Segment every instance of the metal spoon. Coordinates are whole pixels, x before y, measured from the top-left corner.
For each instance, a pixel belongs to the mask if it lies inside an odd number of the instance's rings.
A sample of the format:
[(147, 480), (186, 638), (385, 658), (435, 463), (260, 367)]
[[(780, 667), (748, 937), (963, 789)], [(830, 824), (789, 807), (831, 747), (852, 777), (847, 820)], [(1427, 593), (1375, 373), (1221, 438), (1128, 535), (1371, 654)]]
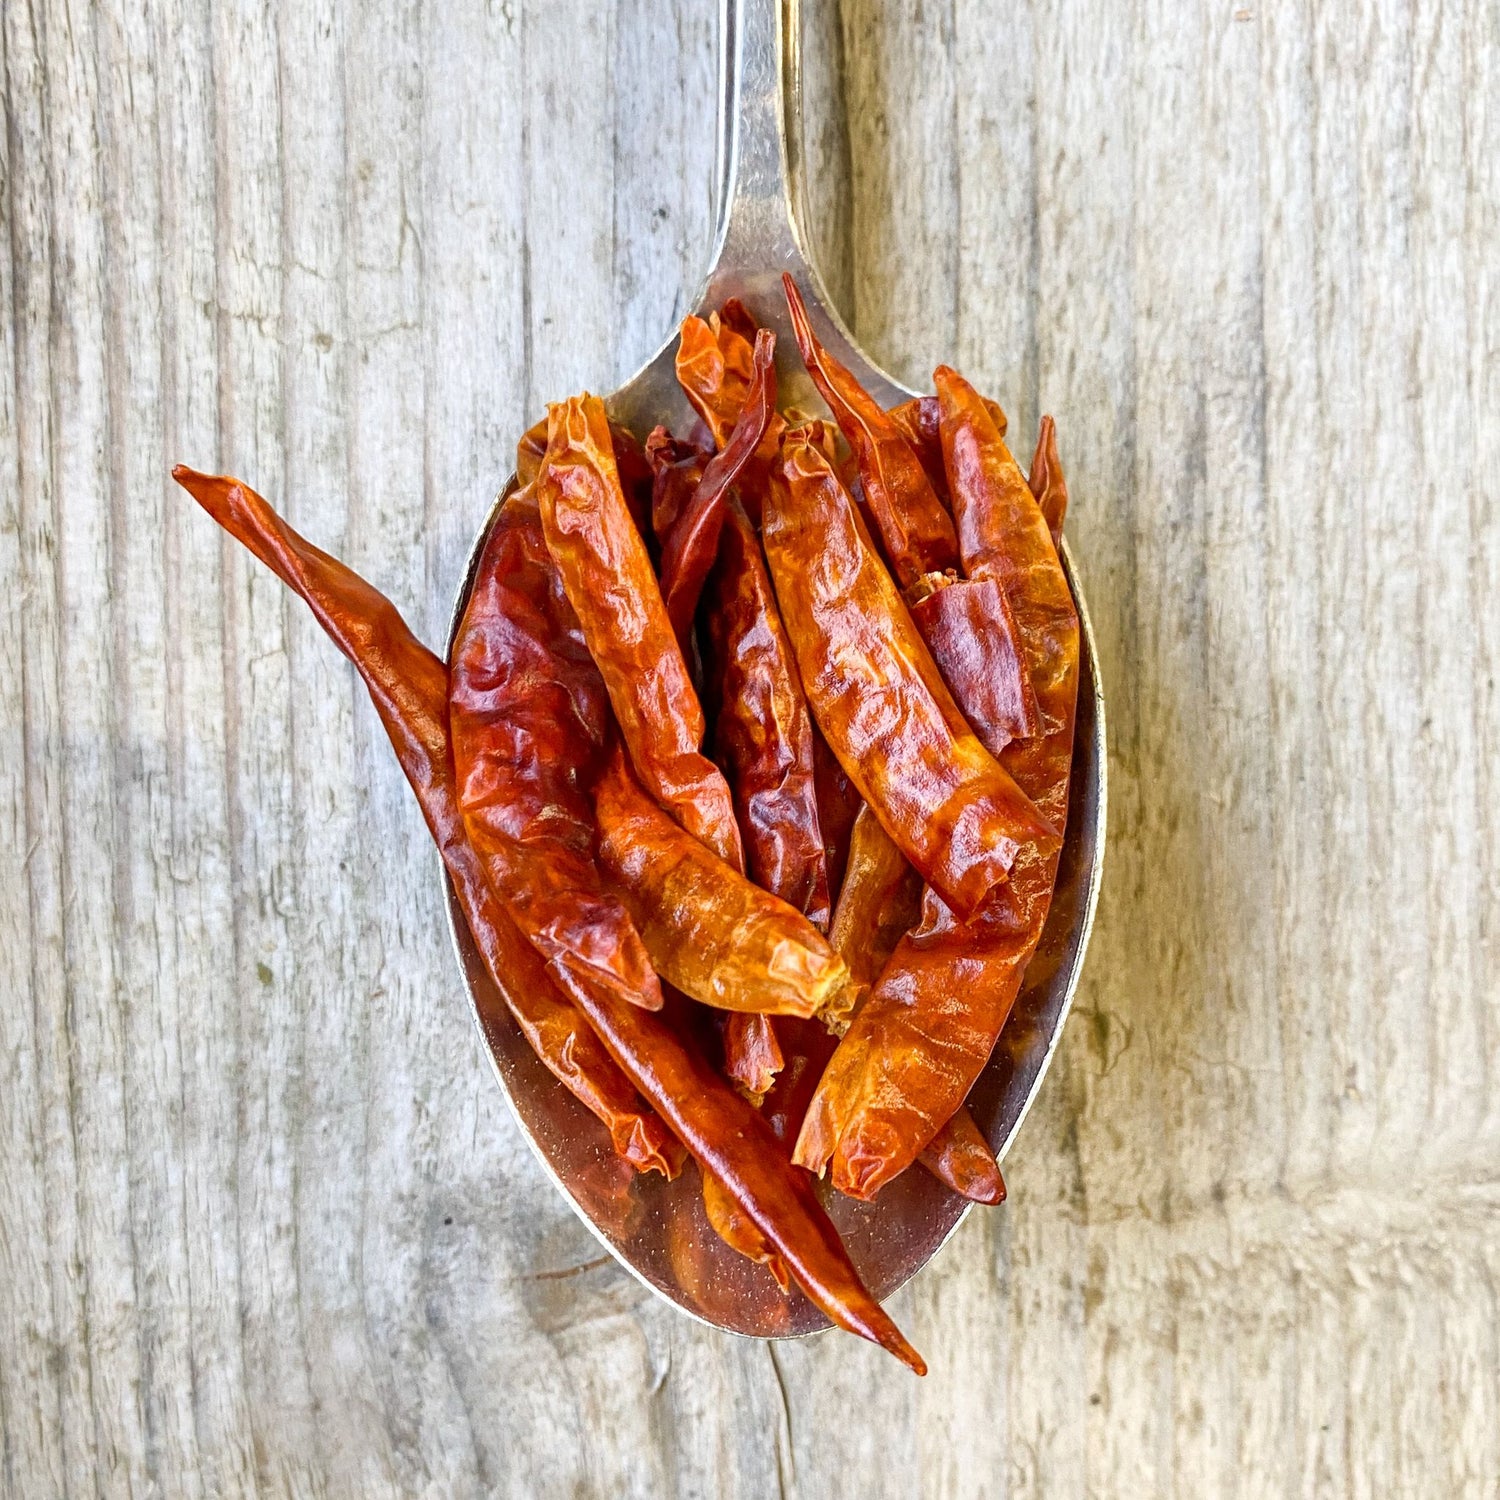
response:
[[(888, 407), (913, 395), (867, 359), (837, 316), (805, 249), (798, 0), (721, 0), (721, 90), (718, 169), (720, 209), (711, 268), (692, 306), (705, 314), (735, 295), (777, 336), (780, 404), (811, 412), (825, 410), (799, 360), (780, 283), (783, 270), (796, 277), (820, 337), (874, 397)], [(669, 1185), (655, 1175), (633, 1178), (579, 1104), (545, 1072), (507, 1016), (483, 969), (449, 887), (448, 904), (454, 943), (496, 1074), (523, 1134), (565, 1197), (618, 1260), (661, 1296), (710, 1325), (750, 1336), (787, 1336), (817, 1331), (829, 1324), (799, 1293), (783, 1297), (768, 1273), (728, 1249), (711, 1230), (702, 1212), (699, 1179), (690, 1169)], [(1003, 1160), (1050, 1064), (1077, 985), (1096, 906), (1105, 833), (1106, 787), (1105, 721), (1094, 640), (1075, 566), (1065, 541), (1062, 556), (1081, 618), (1083, 647), (1070, 812), (1054, 900), (1041, 946), (994, 1055), (970, 1097), (971, 1112)], [(920, 1269), (952, 1234), (971, 1206), (916, 1168), (892, 1182), (872, 1205), (828, 1193), (828, 1206), (858, 1269), (875, 1294), (884, 1299)], [(610, 415), (643, 438), (658, 421), (686, 432), (692, 416), (674, 376), (675, 334), (646, 365), (606, 400)], [(493, 510), (477, 537), (453, 611), (449, 647), (462, 615)]]

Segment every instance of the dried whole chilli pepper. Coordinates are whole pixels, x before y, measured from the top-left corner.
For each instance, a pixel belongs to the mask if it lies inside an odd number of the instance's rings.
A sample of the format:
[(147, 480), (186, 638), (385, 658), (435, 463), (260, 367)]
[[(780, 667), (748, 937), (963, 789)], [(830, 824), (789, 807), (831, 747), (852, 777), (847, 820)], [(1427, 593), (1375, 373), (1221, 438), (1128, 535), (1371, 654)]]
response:
[(956, 1193), (972, 1201), (993, 1206), (1005, 1200), (1006, 1188), (994, 1154), (966, 1108), (960, 1107), (953, 1117), (943, 1126), (919, 1155), (918, 1159), (925, 1168)]
[(842, 365), (823, 348), (812, 331), (804, 303), (790, 274), (782, 276), (793, 325), (805, 366), (853, 450), (861, 478), (865, 501), (898, 581), (904, 589), (923, 574), (953, 567), (957, 561), (958, 549), (953, 524), (903, 431)]
[(1059, 841), (1052, 826), (976, 738), (954, 701), (894, 585), (864, 535), (851, 499), (822, 455), (795, 434), (789, 434), (767, 496), (763, 535), (767, 559), (807, 699), (822, 732), (862, 796), (924, 879), (961, 911), (969, 914), (1002, 881), (1020, 848), (1031, 841), (1055, 849)]
[[(481, 862), (468, 842), (459, 805), (447, 723), (448, 671), (412, 634), (392, 604), (350, 570), (300, 537), (260, 496), (231, 478), (201, 474), (179, 465), (172, 474), (220, 526), (242, 543), (304, 600), (333, 642), (359, 671), (440, 852), (473, 937), (497, 991), (540, 1060), (607, 1128), (618, 1153), (637, 1167), (675, 1177), (684, 1159), (683, 1148), (642, 1100), (579, 1011), (559, 992), (537, 952), (524, 938), (488, 882)], [(487, 1032), (498, 1021), (484, 1017)]]
[(686, 646), (704, 584), (717, 556), (729, 490), (756, 450), (775, 411), (774, 335), (765, 329), (757, 333), (754, 354), (754, 371), (747, 399), (726, 446), (707, 464), (700, 481), (663, 541), (660, 573), (661, 589), (668, 615), (681, 645)]
[(1028, 477), (1028, 486), (1041, 507), (1055, 546), (1059, 547), (1068, 498), (1066, 483), (1058, 458), (1055, 422), (1051, 415), (1043, 415), (1038, 440)]
[[(754, 371), (753, 336), (747, 336), (746, 327), (754, 323), (737, 302), (738, 313), (728, 320), (716, 313), (706, 320), (690, 314), (681, 325), (675, 368), (680, 386), (712, 436), (716, 448), (724, 449), (749, 397)], [(751, 509), (770, 466), (774, 462), (785, 423), (779, 414), (774, 413), (747, 469), (744, 500)]]
[[(704, 320), (693, 313), (684, 318), (678, 332), (675, 366), (678, 385), (712, 436), (716, 449), (726, 446), (750, 394), (750, 384), (754, 377), (754, 336), (746, 330), (754, 325), (748, 314), (728, 320), (716, 312)], [(763, 438), (758, 452), (762, 468), (774, 458), (784, 424), (775, 418)]]
[[(1056, 875), (1057, 851), (1026, 845), (1017, 859), (1007, 885), (996, 890), (978, 913), (964, 921), (930, 889), (924, 895), (922, 922), (901, 943), (824, 1074), (801, 1130), (793, 1159), (816, 1172), (831, 1162), (836, 1187), (865, 1199), (905, 1168), (965, 1098), (999, 1038), (1045, 923)], [(1043, 513), (975, 392), (956, 373), (940, 368), (935, 377), (943, 407), (943, 434), (965, 567), (973, 578), (994, 578), (1008, 590), (1038, 704), (1043, 733), (1008, 746), (1002, 759), (1045, 814), (1060, 826), (1066, 817), (1078, 679), (1079, 629), (1076, 611)]]
[(820, 930), (827, 930), (831, 905), (817, 795), (812, 721), (759, 543), (742, 509), (731, 503), (719, 546), (704, 616), (706, 672), (717, 702), (714, 733), (718, 760), (726, 769), (745, 844), (748, 874), (761, 886), (798, 909)]
[(565, 988), (574, 994), (579, 985), (603, 984), (631, 1002), (659, 1009), (663, 998), (644, 946), (618, 896), (605, 891), (592, 855), (596, 829), (590, 796), (610, 731), (609, 699), (547, 550), (537, 506), (524, 490), (504, 504), (486, 540), (454, 645), (449, 673), (449, 719), (460, 802), (470, 842), (483, 861), (491, 883)]
[(690, 314), (680, 325), (675, 367), (677, 378), (691, 405), (710, 430), (717, 449), (724, 447), (743, 407), (753, 372), (753, 346), (737, 331), (723, 327), (720, 317), (714, 313), (708, 320)]
[(848, 971), (823, 936), (794, 907), (756, 886), (676, 825), (643, 791), (618, 747), (612, 754), (596, 788), (600, 864), (622, 896), (660, 976), (688, 996), (719, 1009), (806, 1016), (837, 1010), (845, 999)]
[[(850, 842), (849, 865), (829, 937), (848, 966), (856, 992), (855, 1015), (904, 933), (915, 923), (920, 909), (921, 883), (897, 848), (867, 808), (860, 809)], [(954, 1191), (977, 1202), (994, 1203), (1004, 1198), (1004, 1188), (995, 1159), (966, 1109), (961, 1108), (920, 1156), (923, 1165)], [(833, 1049), (819, 1049), (824, 1065)], [(803, 1116), (800, 1112), (791, 1128), (799, 1130)], [(813, 1090), (809, 1088), (803, 1102), (803, 1113)]]
[(635, 769), (648, 790), (683, 826), (736, 868), (743, 868), (743, 851), (727, 784), (718, 769), (700, 752), (706, 725), (683, 654), (670, 624), (642, 536), (624, 507), (601, 402), (583, 395), (550, 408), (548, 450), (535, 486), (545, 537), (593, 658), (598, 665)]

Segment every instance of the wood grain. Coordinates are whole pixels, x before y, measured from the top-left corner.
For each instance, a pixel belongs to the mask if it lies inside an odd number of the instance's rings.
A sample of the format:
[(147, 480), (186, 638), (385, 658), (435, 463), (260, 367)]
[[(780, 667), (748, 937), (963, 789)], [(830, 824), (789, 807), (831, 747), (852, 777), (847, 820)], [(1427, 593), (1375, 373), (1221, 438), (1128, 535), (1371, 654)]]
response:
[(1111, 856), (1094, 952), (1059, 1062), (1007, 1166), (1011, 1202), (971, 1221), (893, 1309), (934, 1366), (924, 1383), (852, 1340), (734, 1343), (683, 1320), (600, 1256), (520, 1144), (482, 1059), (445, 937), (434, 855), (355, 678), (278, 586), (217, 536), (166, 478), (174, 460), (240, 472), (281, 502), (299, 527), (370, 575), (436, 643), (463, 556), (525, 422), (560, 391), (609, 388), (670, 329), (708, 252), (716, 25), (687, 0), (14, 2), (3, 9), (0, 217), (0, 1491), (9, 1496), (1332, 1496), (1500, 1494), (1500, 775), (1500, 12), (1490, 0), (1107, 5), (1101, 0), (807, 0), (809, 142), (817, 242), (833, 288), (870, 352), (908, 379), (951, 357), (994, 392), (1023, 446), (1041, 411), (1057, 413), (1112, 715)]

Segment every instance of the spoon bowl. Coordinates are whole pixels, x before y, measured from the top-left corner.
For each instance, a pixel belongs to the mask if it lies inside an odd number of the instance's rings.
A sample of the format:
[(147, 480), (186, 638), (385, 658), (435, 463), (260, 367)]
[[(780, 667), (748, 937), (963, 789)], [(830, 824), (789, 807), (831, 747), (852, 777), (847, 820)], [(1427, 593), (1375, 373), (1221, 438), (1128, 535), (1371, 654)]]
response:
[[(584, 1108), (544, 1068), (510, 1018), (486, 973), (449, 885), (448, 910), (457, 957), (500, 1085), (526, 1139), (564, 1196), (613, 1255), (647, 1285), (685, 1312), (725, 1331), (760, 1337), (800, 1336), (831, 1325), (799, 1292), (783, 1295), (768, 1273), (719, 1241), (703, 1211), (700, 1178), (691, 1166), (673, 1182), (632, 1172)], [(721, 0), (720, 210), (711, 268), (692, 306), (704, 316), (737, 296), (758, 322), (777, 333), (778, 404), (811, 413), (827, 411), (799, 360), (781, 285), (783, 271), (796, 278), (819, 338), (884, 407), (914, 395), (866, 358), (838, 317), (805, 248), (801, 120), (798, 0)], [(971, 1114), (1002, 1161), (1036, 1095), (1061, 1035), (1087, 949), (1101, 878), (1106, 806), (1105, 714), (1094, 639), (1076, 567), (1065, 540), (1062, 557), (1081, 623), (1080, 680), (1068, 823), (1047, 927), (996, 1050), (969, 1098)], [(860, 1274), (877, 1298), (886, 1298), (931, 1259), (973, 1206), (921, 1170), (908, 1170), (868, 1205), (826, 1190), (825, 1203)], [(612, 418), (643, 439), (658, 422), (686, 432), (694, 417), (674, 377), (675, 332), (646, 365), (604, 401)], [(449, 654), (494, 515), (516, 483), (512, 475), (476, 538), (452, 613)]]

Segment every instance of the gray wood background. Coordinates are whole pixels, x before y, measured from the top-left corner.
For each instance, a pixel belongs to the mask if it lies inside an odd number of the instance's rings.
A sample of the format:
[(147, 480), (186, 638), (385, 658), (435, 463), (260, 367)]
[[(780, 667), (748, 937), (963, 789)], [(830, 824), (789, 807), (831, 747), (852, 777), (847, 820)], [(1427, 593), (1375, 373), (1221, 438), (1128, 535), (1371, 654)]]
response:
[(1493, 0), (884, 0), (807, 0), (810, 130), (823, 265), (861, 339), (906, 378), (952, 358), (1004, 401), (1020, 434), (1057, 412), (1112, 713), (1112, 851), (1092, 961), (1060, 1060), (1008, 1166), (1012, 1202), (971, 1222), (894, 1309), (934, 1366), (925, 1383), (848, 1338), (767, 1347), (710, 1335), (605, 1262), (526, 1154), (487, 1072), (446, 943), (433, 855), (363, 693), (299, 606), (220, 537), (166, 478), (175, 459), (239, 472), (390, 593), (434, 643), (470, 536), (544, 399), (627, 372), (671, 325), (707, 254), (717, 18), (703, 0), (5, 0), (0, 199), (0, 1488), (7, 1496), (1493, 1496), (1500, 1492), (1500, 698), (1500, 9)]

